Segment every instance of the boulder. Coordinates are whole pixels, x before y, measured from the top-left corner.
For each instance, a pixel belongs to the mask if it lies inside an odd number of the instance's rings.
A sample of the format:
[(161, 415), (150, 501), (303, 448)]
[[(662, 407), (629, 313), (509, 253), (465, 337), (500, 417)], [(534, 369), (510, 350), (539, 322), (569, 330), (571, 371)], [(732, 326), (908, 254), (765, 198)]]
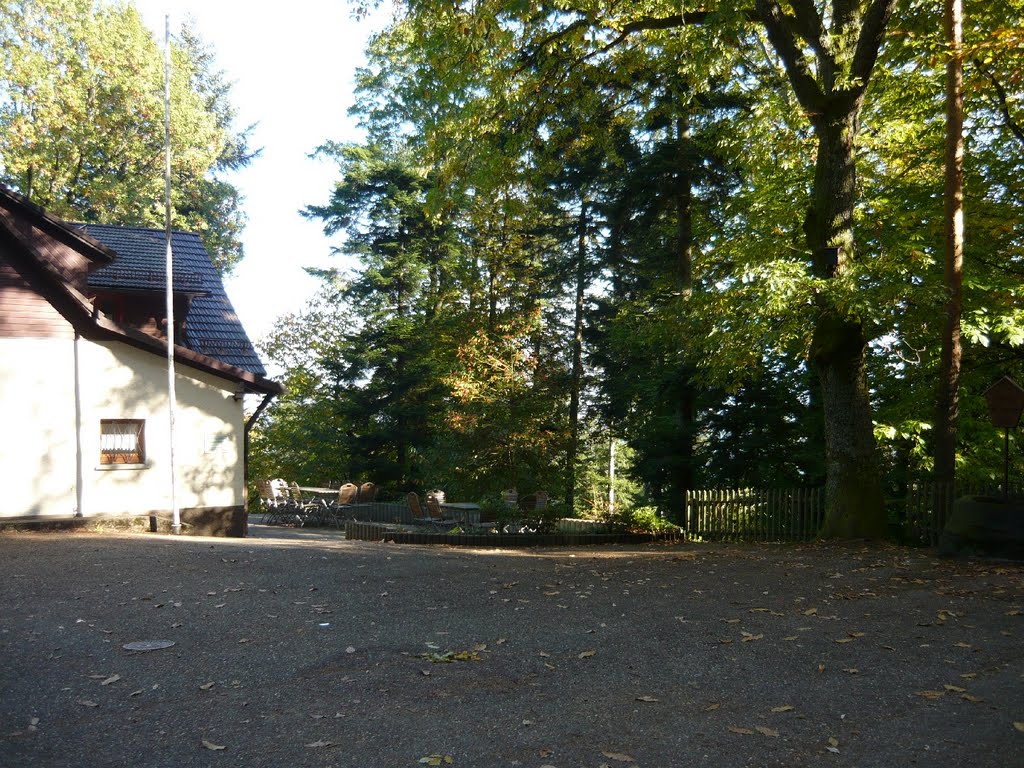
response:
[(1006, 499), (982, 496), (966, 496), (955, 500), (952, 512), (939, 541), (939, 555), (952, 556), (964, 554), (980, 554), (1018, 559), (1024, 559), (1024, 499), (1016, 498)]

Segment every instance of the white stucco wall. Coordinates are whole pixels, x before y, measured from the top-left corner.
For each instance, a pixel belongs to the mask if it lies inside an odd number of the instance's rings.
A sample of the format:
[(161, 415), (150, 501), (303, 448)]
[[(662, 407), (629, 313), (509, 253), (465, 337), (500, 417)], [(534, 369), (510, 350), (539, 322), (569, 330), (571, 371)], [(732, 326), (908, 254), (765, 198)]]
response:
[(0, 516), (53, 515), (69, 516), (76, 513), (76, 468), (74, 373), (74, 342), (69, 339), (4, 338), (0, 339), (0, 489)]
[[(79, 498), (76, 487), (79, 470), (75, 440), (76, 409), (81, 415), (81, 513), (85, 516), (168, 512), (171, 508), (169, 430), (166, 363), (163, 358), (119, 342), (78, 341), (78, 409), (75, 394), (75, 343), (55, 340), (0, 339), (0, 417), (4, 433), (19, 435), (16, 440), (0, 440), (0, 472), (8, 492), (0, 495), (0, 516), (73, 515)], [(176, 428), (177, 501), (179, 508), (236, 506), (243, 504), (243, 408), (231, 397), (235, 384), (178, 364), (176, 379), (177, 401)], [(140, 469), (100, 464), (100, 419), (145, 419), (146, 462)]]

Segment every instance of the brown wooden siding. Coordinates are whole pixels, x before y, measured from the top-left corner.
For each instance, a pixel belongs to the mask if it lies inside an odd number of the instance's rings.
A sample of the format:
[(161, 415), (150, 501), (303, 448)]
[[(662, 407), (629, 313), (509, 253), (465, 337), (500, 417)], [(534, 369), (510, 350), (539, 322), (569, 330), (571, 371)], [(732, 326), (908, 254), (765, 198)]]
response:
[(0, 252), (0, 337), (64, 338), (70, 339), (75, 336), (71, 325), (44, 297), (34, 290), (9, 261), (6, 254)]
[(29, 243), (39, 256), (49, 262), (58, 272), (68, 284), (84, 294), (88, 292), (86, 281), (90, 269), (99, 266), (86, 256), (52, 237), (37, 226), (32, 226), (25, 218), (16, 216), (13, 212), (0, 205), (0, 218), (8, 228), (19, 233), (25, 241)]

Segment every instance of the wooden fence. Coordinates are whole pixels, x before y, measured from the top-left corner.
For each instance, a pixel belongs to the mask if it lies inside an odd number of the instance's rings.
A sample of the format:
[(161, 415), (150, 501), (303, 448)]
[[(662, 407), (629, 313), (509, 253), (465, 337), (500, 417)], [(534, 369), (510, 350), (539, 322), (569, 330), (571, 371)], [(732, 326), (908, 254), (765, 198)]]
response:
[[(695, 490), (687, 493), (684, 527), (689, 535), (712, 541), (807, 541), (816, 538), (824, 518), (824, 489), (820, 488), (766, 490), (750, 489), (723, 489)], [(998, 496), (1004, 492), (998, 484), (961, 482), (954, 483), (922, 482), (909, 485), (905, 498), (891, 500), (889, 505), (892, 533), (908, 544), (936, 546), (957, 498), (967, 495)], [(1010, 495), (1024, 495), (1024, 486), (1011, 484)]]
[(685, 527), (689, 534), (707, 540), (726, 541), (806, 541), (816, 537), (823, 521), (824, 509), (824, 489), (820, 488), (766, 490), (752, 489), (723, 490), (719, 489), (689, 491), (686, 496)]
[[(906, 499), (906, 514), (904, 524), (904, 534), (907, 542), (927, 546), (935, 546), (952, 511), (954, 502), (962, 496), (991, 496), (998, 497), (1003, 495), (1001, 484), (993, 482), (958, 481), (954, 483), (924, 482), (911, 484), (908, 488)], [(1011, 496), (1020, 497), (1024, 488), (1021, 484), (1010, 482), (1009, 492)]]

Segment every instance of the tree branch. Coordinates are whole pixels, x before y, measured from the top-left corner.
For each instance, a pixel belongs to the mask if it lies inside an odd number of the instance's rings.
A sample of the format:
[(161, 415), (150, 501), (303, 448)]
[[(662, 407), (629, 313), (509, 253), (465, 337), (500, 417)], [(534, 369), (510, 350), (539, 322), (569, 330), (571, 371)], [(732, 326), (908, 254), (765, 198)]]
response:
[(994, 74), (986, 69), (981, 63), (976, 61), (975, 64), (978, 68), (989, 80), (992, 84), (996, 92), (999, 110), (1005, 122), (1006, 126), (1018, 141), (1024, 144), (1024, 127), (1014, 120), (1010, 112), (1008, 98), (1006, 90)]
[(777, 0), (756, 0), (757, 15), (765, 26), (770, 42), (786, 68), (791, 84), (799, 102), (807, 112), (813, 115), (821, 114), (823, 110), (824, 95), (813, 75), (806, 59), (797, 42), (792, 18), (785, 16)]
[(855, 83), (854, 89), (859, 99), (865, 92), (884, 37), (885, 31), (896, 4), (898, 0), (872, 0), (870, 6), (864, 16), (858, 41), (851, 68), (851, 76)]
[[(647, 16), (636, 19), (615, 30), (620, 34), (591, 55), (604, 53), (618, 46), (631, 36), (642, 31), (667, 30), (692, 25), (704, 24), (713, 13), (709, 11), (692, 11), (663, 17), (655, 16)], [(581, 18), (541, 39), (531, 47), (528, 53), (522, 57), (523, 63), (517, 73), (536, 60), (543, 49), (568, 36), (577, 30), (602, 26), (592, 15)], [(748, 21), (759, 21), (759, 16), (753, 9), (741, 12)]]
[(795, 11), (794, 26), (799, 34), (818, 55), (826, 55), (825, 34), (823, 22), (821, 17), (817, 10), (814, 0), (790, 0), (790, 4)]

